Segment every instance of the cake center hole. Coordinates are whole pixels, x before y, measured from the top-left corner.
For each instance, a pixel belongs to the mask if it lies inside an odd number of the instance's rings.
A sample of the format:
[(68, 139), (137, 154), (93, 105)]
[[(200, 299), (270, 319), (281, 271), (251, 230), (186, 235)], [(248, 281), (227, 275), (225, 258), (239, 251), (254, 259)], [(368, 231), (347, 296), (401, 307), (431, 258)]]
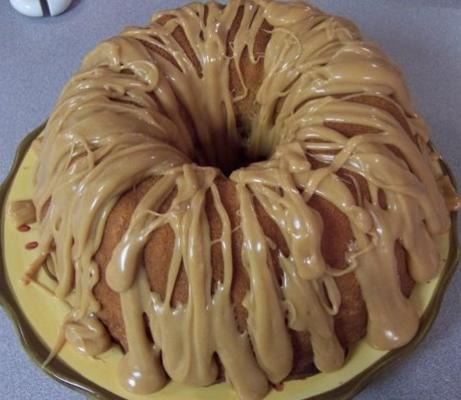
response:
[[(239, 169), (247, 167), (251, 164), (258, 162), (267, 160), (269, 156), (259, 151), (250, 151), (247, 145), (251, 132), (251, 127), (248, 123), (246, 126), (239, 124), (237, 125), (238, 135), (240, 139), (239, 142), (229, 146), (217, 146), (216, 152), (217, 156), (215, 160), (210, 160), (205, 157), (205, 158), (200, 164), (204, 166), (211, 166), (219, 169), (226, 177), (230, 177), (233, 172)], [(220, 137), (219, 133), (214, 137)]]
[(250, 156), (243, 147), (238, 153), (233, 163), (229, 166), (224, 166), (220, 167), (219, 165), (217, 166), (222, 172), (226, 177), (230, 177), (231, 174), (236, 170), (247, 167), (251, 164), (256, 162), (263, 161), (267, 158), (263, 156)]

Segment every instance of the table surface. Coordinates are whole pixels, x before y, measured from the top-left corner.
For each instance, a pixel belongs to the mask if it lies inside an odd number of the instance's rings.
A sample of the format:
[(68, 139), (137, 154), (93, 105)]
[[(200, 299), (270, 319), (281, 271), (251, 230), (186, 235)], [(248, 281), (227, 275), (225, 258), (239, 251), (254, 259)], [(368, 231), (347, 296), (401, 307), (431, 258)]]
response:
[[(63, 85), (77, 68), (82, 57), (99, 41), (116, 33), (125, 25), (145, 25), (153, 11), (160, 8), (170, 8), (186, 2), (179, 0), (116, 0), (104, 1), (74, 0), (72, 7), (63, 16), (40, 19), (31, 19), (18, 14), (3, 0), (0, 4), (0, 115), (1, 122), (0, 179), (4, 178), (11, 165), (17, 145), (26, 134), (46, 119)], [(461, 2), (456, 0), (380, 0), (313, 0), (315, 4), (335, 14), (343, 15), (354, 20), (368, 39), (378, 43), (404, 71), (419, 110), (431, 127), (433, 141), (459, 180), (461, 176), (460, 152), (461, 148), (460, 106), (461, 98)], [(461, 390), (461, 380), (458, 376), (461, 366), (461, 273), (458, 269), (446, 294), (439, 314), (428, 336), (413, 354), (395, 363), (371, 383), (357, 398), (362, 400), (379, 399), (457, 399)], [(4, 312), (0, 310), (0, 399), (80, 399), (84, 397), (56, 383), (31, 362), (22, 348), (11, 323)]]

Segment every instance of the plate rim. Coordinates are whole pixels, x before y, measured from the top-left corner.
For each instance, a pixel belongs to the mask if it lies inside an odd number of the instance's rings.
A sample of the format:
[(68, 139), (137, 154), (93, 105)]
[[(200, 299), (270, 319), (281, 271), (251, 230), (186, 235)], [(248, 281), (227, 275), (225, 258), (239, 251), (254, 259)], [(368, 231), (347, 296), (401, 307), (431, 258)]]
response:
[[(8, 316), (11, 321), (22, 346), (29, 357), (39, 368), (56, 381), (90, 398), (100, 400), (124, 400), (123, 398), (89, 380), (57, 357), (52, 360), (48, 365), (42, 366), (48, 355), (49, 350), (29, 323), (17, 301), (6, 274), (6, 264), (3, 246), (4, 240), (4, 229), (6, 210), (6, 200), (17, 172), (34, 139), (41, 133), (46, 125), (46, 121), (28, 134), (18, 145), (13, 163), (6, 177), (0, 185), (0, 253), (0, 305)], [(420, 319), (420, 327), (414, 338), (406, 345), (400, 348), (389, 352), (379, 360), (351, 379), (340, 386), (304, 400), (345, 400), (350, 399), (366, 387), (377, 374), (381, 372), (394, 362), (405, 357), (418, 347), (425, 338), (438, 314), (447, 288), (458, 266), (460, 257), (460, 251), (457, 233), (457, 212), (450, 212), (451, 225), (449, 236), (449, 249), (447, 259), (443, 268), (444, 273), (437, 285), (426, 309)], [(444, 174), (448, 175), (456, 189), (456, 181), (451, 171), (441, 157), (439, 163)]]

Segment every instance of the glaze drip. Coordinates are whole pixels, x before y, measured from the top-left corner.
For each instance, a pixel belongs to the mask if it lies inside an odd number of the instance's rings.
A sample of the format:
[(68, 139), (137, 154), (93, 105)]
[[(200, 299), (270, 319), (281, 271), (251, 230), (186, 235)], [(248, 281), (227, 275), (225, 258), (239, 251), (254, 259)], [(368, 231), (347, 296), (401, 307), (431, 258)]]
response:
[[(282, 382), (291, 372), (294, 355), (288, 329), (309, 333), (316, 367), (321, 371), (334, 371), (343, 365), (345, 353), (335, 333), (334, 320), (342, 301), (335, 277), (354, 272), (360, 285), (368, 314), (367, 340), (374, 347), (387, 350), (407, 344), (418, 330), (419, 318), (413, 305), (402, 293), (397, 273), (396, 242), (406, 250), (411, 277), (418, 283), (435, 277), (440, 259), (433, 239), (450, 228), (449, 212), (436, 181), (449, 196), (448, 206), (460, 205), (448, 181), (434, 172), (427, 130), (415, 112), (400, 71), (374, 46), (363, 41), (357, 28), (347, 20), (326, 15), (319, 10), (300, 2), (230, 0), (226, 6), (196, 3), (154, 15), (148, 28), (128, 27), (122, 34), (101, 44), (85, 58), (79, 73), (67, 84), (43, 133), (33, 201), (39, 218), (41, 256), (28, 272), (28, 280), (45, 261), (57, 279), (56, 295), (62, 299), (75, 298), (66, 331), (66, 339), (92, 355), (106, 348), (107, 338), (100, 323), (93, 318), (101, 308), (92, 291), (101, 278), (120, 296), (128, 349), (121, 362), (120, 379), (125, 389), (138, 393), (151, 393), (166, 385), (168, 375), (173, 380), (201, 386), (212, 384), (218, 378), (218, 358), (241, 399), (261, 399), (271, 386)], [(233, 276), (233, 228), (216, 181), (226, 179), (218, 168), (230, 170), (243, 154), (266, 160), (235, 170), (229, 177), (237, 193), (242, 244), (241, 258), (250, 283), (243, 304), (248, 314), (246, 332), (240, 332), (236, 324), (231, 295)], [(353, 236), (343, 269), (334, 269), (326, 262), (320, 245), (324, 229), (321, 215), (308, 204), (314, 195), (327, 200), (347, 217)], [(108, 216), (122, 194), (148, 180), (154, 182), (136, 207), (125, 233), (114, 251), (103, 277), (94, 256), (100, 246)], [(142, 256), (151, 234), (165, 225), (171, 228), (175, 236), (164, 298), (150, 289)], [(263, 230), (255, 212), (256, 201), (276, 224), (286, 243), (289, 253), (274, 249), (283, 280), (278, 282), (271, 254), (274, 247)], [(253, 95), (256, 109), (248, 138), (242, 137), (237, 107)], [(355, 197), (340, 175), (341, 170), (365, 180), (370, 195)], [(173, 291), (182, 267), (188, 279), (188, 303), (173, 305)], [(209, 196), (221, 223), (220, 239), (213, 243), (205, 205)], [(223, 276), (213, 291), (211, 249), (216, 244), (222, 253)], [(252, 95), (242, 59), (252, 67), (262, 66), (257, 92)], [(340, 124), (361, 127), (354, 136), (341, 133)], [(268, 38), (264, 53), (256, 53), (262, 31)], [(397, 109), (399, 120), (381, 105)], [(229, 86), (236, 75), (240, 91)], [(379, 192), (385, 193), (385, 207), (379, 201)], [(146, 332), (146, 319), (153, 343)]]
[(36, 222), (37, 218), (36, 217), (36, 213), (34, 205), (31, 200), (17, 200), (19, 201), (12, 202), (9, 207), (8, 212), (15, 222), (17, 228), (18, 227), (25, 226)]

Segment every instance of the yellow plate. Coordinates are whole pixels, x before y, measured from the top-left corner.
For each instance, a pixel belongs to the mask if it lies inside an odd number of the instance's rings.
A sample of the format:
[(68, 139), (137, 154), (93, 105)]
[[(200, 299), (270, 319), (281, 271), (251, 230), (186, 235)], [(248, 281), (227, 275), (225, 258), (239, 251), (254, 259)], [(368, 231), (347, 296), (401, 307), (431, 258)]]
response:
[[(26, 137), (19, 148), (12, 170), (0, 189), (1, 221), (1, 243), (2, 257), (0, 265), (0, 301), (15, 323), (19, 335), (26, 350), (35, 362), (42, 366), (56, 340), (61, 322), (68, 311), (68, 307), (37, 284), (26, 286), (21, 283), (21, 278), (25, 270), (37, 255), (37, 251), (27, 251), (24, 246), (28, 242), (38, 240), (37, 233), (33, 226), (29, 232), (22, 233), (17, 230), (7, 212), (7, 206), (11, 201), (31, 198), (33, 172), (37, 159), (30, 147), (33, 140), (42, 130), (43, 125)], [(456, 219), (453, 213), (451, 231), (439, 239), (438, 244), (440, 248), (442, 268), (438, 277), (428, 283), (417, 285), (412, 296), (421, 316), (421, 324), (418, 334), (408, 345), (395, 351), (387, 352), (374, 350), (363, 341), (352, 350), (344, 367), (335, 373), (321, 373), (305, 379), (286, 382), (282, 392), (272, 391), (266, 400), (289, 399), (348, 399), (364, 387), (373, 375), (398, 357), (411, 351), (425, 336), (437, 314), (443, 294), (456, 267), (459, 255), (456, 233)], [(189, 399), (236, 399), (234, 392), (226, 382), (206, 388), (197, 388), (171, 383), (159, 392), (148, 396), (137, 396), (124, 391), (117, 382), (116, 373), (121, 351), (115, 346), (96, 360), (80, 355), (67, 345), (54, 360), (44, 368), (47, 373), (60, 382), (91, 397), (98, 399), (160, 399), (164, 400)], [(38, 281), (50, 288), (53, 282), (42, 270)], [(449, 174), (445, 165), (441, 162), (439, 167)]]

